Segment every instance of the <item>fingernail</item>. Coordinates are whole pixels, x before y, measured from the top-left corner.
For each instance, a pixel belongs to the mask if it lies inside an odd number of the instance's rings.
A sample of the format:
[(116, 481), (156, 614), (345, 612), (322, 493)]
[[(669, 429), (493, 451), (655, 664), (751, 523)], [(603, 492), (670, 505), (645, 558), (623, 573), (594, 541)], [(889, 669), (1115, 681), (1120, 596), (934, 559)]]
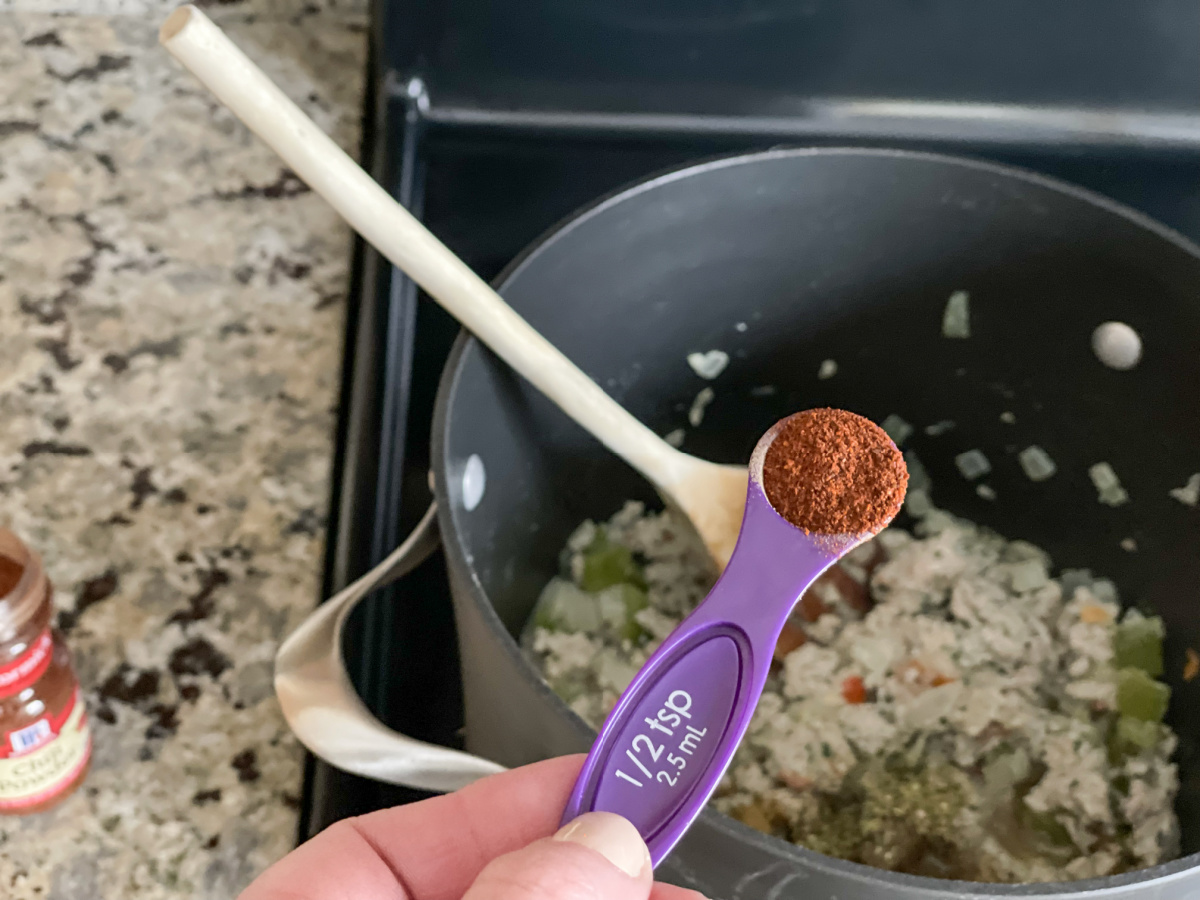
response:
[(619, 869), (631, 877), (637, 877), (650, 866), (649, 852), (637, 829), (626, 819), (613, 813), (601, 812), (593, 812), (583, 814), (564, 826), (553, 836), (554, 840), (576, 843), (588, 847), (597, 852)]

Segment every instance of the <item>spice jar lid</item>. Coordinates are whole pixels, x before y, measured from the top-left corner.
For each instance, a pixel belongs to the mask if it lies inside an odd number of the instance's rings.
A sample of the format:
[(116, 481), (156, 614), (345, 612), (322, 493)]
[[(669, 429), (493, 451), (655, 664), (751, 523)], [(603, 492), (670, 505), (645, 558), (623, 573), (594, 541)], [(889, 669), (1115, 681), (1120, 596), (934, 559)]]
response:
[(0, 527), (0, 641), (5, 640), (25, 625), (37, 611), (46, 594), (46, 576), (40, 560), (11, 530)]

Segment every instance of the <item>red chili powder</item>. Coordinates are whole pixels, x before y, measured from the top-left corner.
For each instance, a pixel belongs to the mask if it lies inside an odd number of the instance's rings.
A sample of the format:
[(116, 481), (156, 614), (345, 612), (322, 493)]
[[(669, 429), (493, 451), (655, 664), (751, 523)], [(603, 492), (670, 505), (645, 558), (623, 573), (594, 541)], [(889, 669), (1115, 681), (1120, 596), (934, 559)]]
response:
[(768, 448), (763, 463), (763, 488), (772, 507), (787, 521), (809, 534), (861, 534), (881, 531), (898, 512), (905, 496), (908, 474), (902, 455), (882, 429), (869, 420), (849, 412), (828, 408), (805, 411), (788, 418)]
[(17, 586), (24, 572), (24, 567), (18, 562), (4, 555), (0, 555), (0, 597), (4, 597)]

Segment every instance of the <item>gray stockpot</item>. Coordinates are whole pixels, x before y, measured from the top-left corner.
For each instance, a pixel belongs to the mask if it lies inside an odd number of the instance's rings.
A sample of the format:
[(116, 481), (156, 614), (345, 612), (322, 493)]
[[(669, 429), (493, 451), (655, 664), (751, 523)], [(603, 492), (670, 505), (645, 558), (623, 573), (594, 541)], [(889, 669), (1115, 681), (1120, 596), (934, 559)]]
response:
[[(918, 430), (910, 442), (931, 473), (937, 505), (1048, 549), (1060, 567), (1089, 567), (1115, 579), (1125, 600), (1157, 611), (1167, 622), (1166, 669), (1174, 676), (1171, 721), (1179, 733), (1185, 858), (1134, 875), (1054, 886), (989, 886), (898, 875), (826, 857), (765, 836), (712, 811), (701, 817), (658, 875), (716, 898), (836, 900), (994, 896), (1200, 898), (1198, 783), (1193, 759), (1200, 715), (1196, 684), (1181, 683), (1185, 648), (1200, 645), (1200, 515), (1167, 495), (1200, 468), (1200, 250), (1167, 228), (1093, 194), (1027, 173), (972, 161), (901, 152), (826, 149), (776, 151), (713, 161), (657, 177), (596, 203), (547, 234), (503, 273), (498, 288), (514, 307), (627, 408), (660, 433), (687, 427), (686, 451), (721, 462), (745, 462), (758, 436), (777, 418), (799, 409), (827, 405), (848, 408), (878, 420), (893, 412), (918, 426), (951, 418), (958, 427), (935, 439)], [(648, 485), (466, 334), (453, 349), (440, 386), (433, 437), (439, 522), (448, 559), (461, 651), (468, 750), (509, 766), (588, 749), (595, 734), (548, 689), (518, 648), (518, 636), (567, 536), (583, 518), (609, 516), (629, 497), (655, 502)], [(1106, 319), (1128, 322), (1144, 337), (1145, 357), (1136, 369), (1122, 373), (1101, 366), (1090, 349), (1090, 332)], [(688, 428), (687, 408), (704, 383), (685, 363), (687, 353), (716, 348), (731, 355), (700, 428)], [(953, 456), (976, 447), (992, 459), (996, 501), (982, 500), (954, 469)], [(1133, 499), (1119, 509), (1100, 505), (1086, 469), (1101, 460), (1111, 462)], [(939, 333), (945, 300), (959, 289), (970, 291), (972, 338), (948, 341)], [(1060, 471), (1037, 485), (1022, 475), (1015, 453), (1033, 443), (1047, 449)], [(482, 460), (487, 486), (478, 505), (467, 511), (460, 486), (470, 457)], [(816, 378), (823, 359), (839, 363), (835, 378)], [(1118, 547), (1127, 536), (1137, 540), (1137, 553)]]

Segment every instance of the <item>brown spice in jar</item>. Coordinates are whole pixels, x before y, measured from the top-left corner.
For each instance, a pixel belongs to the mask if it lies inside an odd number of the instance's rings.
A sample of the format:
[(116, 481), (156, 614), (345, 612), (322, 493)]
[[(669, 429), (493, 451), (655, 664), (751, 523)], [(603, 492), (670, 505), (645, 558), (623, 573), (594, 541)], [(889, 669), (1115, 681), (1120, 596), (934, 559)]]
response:
[(828, 535), (877, 533), (891, 521), (903, 503), (909, 475), (902, 456), (883, 429), (869, 420), (846, 411), (826, 408), (797, 413), (784, 421), (763, 458), (762, 484), (769, 502), (782, 517), (805, 532)]
[(83, 698), (71, 665), (70, 654), (53, 624), (53, 590), (39, 559), (12, 532), (0, 527), (0, 816), (35, 813), (50, 808), (72, 793), (86, 777), (90, 758), (91, 740)]
[(8, 595), (19, 583), (24, 573), (24, 565), (0, 553), (0, 599)]

